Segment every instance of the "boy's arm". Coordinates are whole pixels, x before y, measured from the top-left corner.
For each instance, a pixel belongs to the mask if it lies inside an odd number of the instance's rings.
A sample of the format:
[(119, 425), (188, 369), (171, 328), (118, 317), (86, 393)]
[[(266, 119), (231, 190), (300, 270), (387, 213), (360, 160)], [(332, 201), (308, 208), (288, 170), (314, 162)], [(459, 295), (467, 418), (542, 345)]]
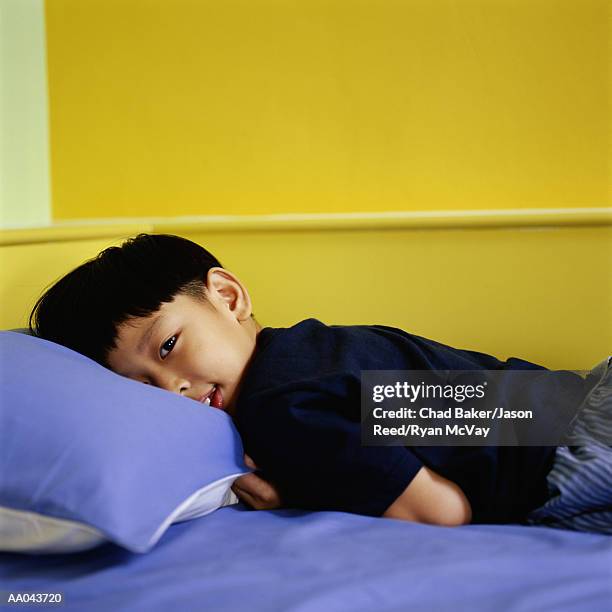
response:
[(459, 486), (426, 467), (423, 466), (400, 496), (389, 507), (381, 516), (442, 526), (457, 526), (471, 523), (472, 513), (470, 503)]
[[(253, 507), (266, 509), (283, 505), (311, 510), (334, 510), (442, 525), (460, 525), (471, 521), (471, 510), (467, 499), (459, 487), (426, 467), (419, 458), (406, 447), (368, 447), (361, 444), (361, 424), (345, 418), (333, 410), (328, 410), (315, 391), (307, 398), (293, 393), (263, 403), (241, 423), (245, 449), (263, 470), (273, 485), (254, 475), (251, 483), (257, 490), (247, 491), (256, 502), (246, 499)], [(268, 483), (274, 490), (265, 490)]]
[[(459, 526), (471, 523), (472, 513), (470, 503), (458, 485), (423, 466), (405, 490), (382, 515), (384, 517), (443, 526)], [(281, 508), (282, 502), (278, 490), (269, 482), (255, 474), (251, 473), (236, 479), (232, 489), (241, 500), (257, 510)], [(257, 470), (257, 467), (251, 458), (245, 454), (245, 462), (247, 466)]]
[[(256, 490), (247, 490), (256, 501), (245, 500), (257, 509), (270, 508), (278, 501), (282, 506), (307, 510), (332, 510), (379, 516), (400, 496), (422, 465), (421, 461), (402, 447), (361, 447), (359, 423), (345, 423), (352, 431), (334, 427), (332, 422), (318, 423), (316, 428), (301, 420), (298, 424), (276, 413), (272, 423), (268, 418), (260, 416), (257, 430), (243, 435), (246, 451), (263, 471), (274, 491), (265, 490), (266, 481), (254, 474), (248, 485)], [(245, 492), (247, 481), (238, 479), (235, 484)]]

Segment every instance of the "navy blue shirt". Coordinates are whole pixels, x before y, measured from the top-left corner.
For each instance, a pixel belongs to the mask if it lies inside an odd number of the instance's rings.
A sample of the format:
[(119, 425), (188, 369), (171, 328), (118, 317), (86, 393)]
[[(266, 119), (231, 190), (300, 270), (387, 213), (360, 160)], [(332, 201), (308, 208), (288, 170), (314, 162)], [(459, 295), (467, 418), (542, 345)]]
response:
[[(265, 477), (277, 486), (285, 506), (314, 510), (333, 510), (379, 516), (402, 494), (421, 467), (426, 466), (460, 486), (472, 506), (472, 523), (520, 522), (530, 510), (542, 504), (548, 497), (546, 478), (554, 459), (556, 446), (361, 446), (361, 370), (547, 370), (541, 366), (516, 358), (504, 362), (484, 353), (457, 349), (388, 326), (328, 326), (314, 319), (308, 319), (288, 328), (263, 328), (258, 335), (256, 350), (241, 387), (234, 419), (245, 448)], [(586, 393), (584, 380), (576, 374), (565, 372), (563, 395), (571, 405), (578, 406)]]

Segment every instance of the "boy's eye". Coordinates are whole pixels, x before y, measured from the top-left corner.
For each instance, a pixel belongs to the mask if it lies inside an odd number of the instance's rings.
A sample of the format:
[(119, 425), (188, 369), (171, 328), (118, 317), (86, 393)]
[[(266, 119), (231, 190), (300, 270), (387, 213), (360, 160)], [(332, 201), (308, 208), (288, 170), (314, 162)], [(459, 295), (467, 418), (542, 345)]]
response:
[(174, 347), (176, 343), (177, 336), (175, 335), (169, 339), (161, 346), (160, 351), (160, 356), (163, 360), (171, 352)]

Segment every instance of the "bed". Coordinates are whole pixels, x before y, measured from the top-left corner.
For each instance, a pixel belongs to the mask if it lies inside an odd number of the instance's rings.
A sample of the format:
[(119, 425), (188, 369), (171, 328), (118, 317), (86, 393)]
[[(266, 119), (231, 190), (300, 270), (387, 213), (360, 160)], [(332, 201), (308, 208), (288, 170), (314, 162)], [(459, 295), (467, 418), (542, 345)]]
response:
[(3, 364), (0, 440), (0, 571), (2, 604), (31, 593), (61, 594), (62, 609), (79, 611), (138, 610), (290, 611), (499, 610), (612, 611), (612, 540), (610, 536), (515, 524), (506, 525), (474, 524), (448, 528), (342, 512), (290, 510), (254, 511), (228, 496), (232, 481), (251, 470), (244, 463), (242, 442), (228, 414), (171, 392), (122, 377), (70, 349), (42, 339), (10, 331), (0, 333), (0, 360)]
[(153, 550), (145, 554), (131, 553), (110, 543), (84, 553), (36, 556), (7, 553), (0, 555), (3, 592), (62, 592), (64, 610), (93, 611), (235, 610), (312, 612), (389, 610), (434, 610), (595, 611), (612, 610), (612, 537), (521, 525), (471, 525), (449, 528), (335, 512), (307, 512), (295, 510), (253, 511), (241, 504), (223, 507), (210, 515), (171, 526)]

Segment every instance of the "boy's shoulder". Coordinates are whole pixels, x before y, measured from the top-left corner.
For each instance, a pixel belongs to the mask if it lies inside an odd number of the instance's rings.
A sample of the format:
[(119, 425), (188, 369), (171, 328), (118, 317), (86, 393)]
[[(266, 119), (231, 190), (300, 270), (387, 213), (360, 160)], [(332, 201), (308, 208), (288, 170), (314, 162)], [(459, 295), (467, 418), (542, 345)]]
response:
[(360, 337), (375, 334), (399, 334), (404, 336), (417, 337), (401, 329), (394, 327), (376, 324), (365, 324), (349, 325), (333, 324), (329, 325), (315, 318), (308, 318), (288, 327), (264, 327), (260, 332), (266, 340), (274, 338), (291, 339), (298, 339), (302, 338), (306, 340), (310, 339), (314, 340), (322, 338), (349, 336), (350, 337)]
[(406, 332), (395, 328), (377, 325), (328, 325), (315, 318), (308, 318), (289, 327), (282, 328), (264, 327), (258, 334), (256, 353), (262, 356), (265, 352), (292, 355), (296, 355), (296, 352), (321, 351), (326, 353), (334, 347), (348, 351), (365, 348), (364, 342), (375, 342), (388, 334), (410, 336)]
[(362, 325), (327, 325), (316, 318), (308, 318), (289, 327), (280, 328), (265, 327), (259, 331), (255, 351), (243, 378), (238, 402), (240, 410), (236, 417), (243, 416), (261, 403), (272, 403), (278, 408), (281, 403), (295, 401), (296, 394), (307, 395), (311, 404), (315, 398), (331, 395), (338, 397), (350, 396), (349, 389), (358, 390), (362, 370), (386, 368), (397, 369), (400, 364), (401, 352), (384, 345), (389, 342), (382, 336), (378, 336), (374, 326)]
[(247, 372), (248, 386), (268, 385), (273, 381), (277, 384), (292, 381), (302, 381), (333, 377), (358, 377), (362, 369), (400, 369), (404, 362), (402, 357), (403, 351), (398, 338), (392, 339), (388, 335), (405, 334), (400, 330), (372, 325), (328, 325), (314, 318), (309, 318), (289, 327), (283, 328), (264, 327), (258, 334), (255, 352)]
[(258, 334), (254, 359), (255, 362), (266, 361), (270, 359), (289, 359), (288, 364), (299, 360), (308, 353), (328, 350), (330, 344), (334, 343), (339, 331), (347, 326), (330, 326), (314, 318), (308, 318), (288, 327), (264, 327)]

